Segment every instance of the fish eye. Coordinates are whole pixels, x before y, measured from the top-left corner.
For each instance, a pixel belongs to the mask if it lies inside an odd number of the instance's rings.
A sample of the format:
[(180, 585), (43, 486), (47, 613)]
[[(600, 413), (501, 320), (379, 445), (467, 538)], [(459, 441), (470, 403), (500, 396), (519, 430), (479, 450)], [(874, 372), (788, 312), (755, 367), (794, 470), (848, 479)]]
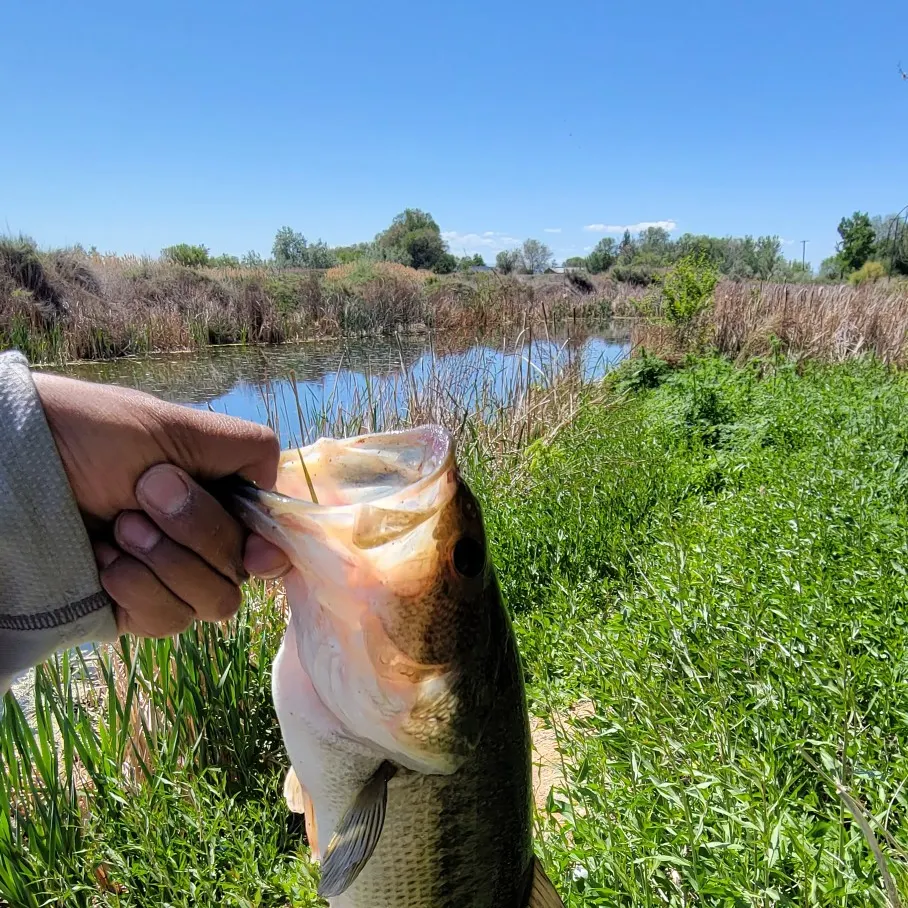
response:
[(480, 575), (485, 565), (485, 553), (483, 545), (471, 537), (462, 537), (454, 546), (452, 557), (454, 567), (458, 574), (470, 580)]

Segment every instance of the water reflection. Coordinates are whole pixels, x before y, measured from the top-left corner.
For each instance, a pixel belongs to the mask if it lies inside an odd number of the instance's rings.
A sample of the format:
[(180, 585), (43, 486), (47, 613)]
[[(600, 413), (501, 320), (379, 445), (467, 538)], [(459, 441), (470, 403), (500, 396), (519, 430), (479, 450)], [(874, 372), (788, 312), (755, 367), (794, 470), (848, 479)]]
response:
[(514, 339), (442, 343), (430, 337), (376, 338), (264, 347), (215, 348), (191, 354), (163, 355), (70, 365), (60, 370), (74, 377), (134, 387), (175, 402), (274, 425), (284, 446), (310, 440), (324, 424), (339, 425), (355, 414), (372, 413), (371, 424), (379, 425), (388, 417), (405, 415), (416, 398), (431, 396), (455, 409), (483, 409), (490, 413), (507, 404), (528, 379), (544, 385), (567, 366), (577, 369), (584, 381), (597, 379), (627, 354), (628, 342), (620, 327), (589, 334), (575, 334), (515, 343)]

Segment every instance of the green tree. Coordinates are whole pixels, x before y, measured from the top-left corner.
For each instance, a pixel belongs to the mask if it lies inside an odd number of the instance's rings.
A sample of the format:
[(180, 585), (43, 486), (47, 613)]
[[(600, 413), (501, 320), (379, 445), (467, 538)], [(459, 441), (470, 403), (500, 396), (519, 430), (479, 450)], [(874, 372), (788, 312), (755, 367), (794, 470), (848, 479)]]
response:
[(368, 257), (372, 244), (363, 242), (351, 245), (336, 247), (332, 250), (339, 264), (350, 264), (360, 259)]
[(774, 274), (778, 267), (784, 264), (784, 258), (781, 251), (782, 247), (781, 240), (775, 236), (762, 236), (757, 238), (753, 252), (753, 270), (756, 277), (762, 280), (769, 280)]
[(622, 264), (629, 264), (633, 261), (636, 251), (636, 245), (631, 235), (629, 230), (625, 230), (618, 248), (618, 256)]
[(187, 267), (203, 267), (208, 265), (210, 260), (209, 250), (203, 245), (193, 245), (183, 243), (163, 248), (161, 252), (161, 258), (166, 261)]
[(580, 269), (589, 269), (589, 264), (588, 259), (580, 256), (575, 256), (565, 259), (564, 264), (565, 268)]
[(272, 249), (272, 255), (275, 263), (278, 267), (287, 268), (295, 267), (300, 268), (306, 267), (308, 242), (303, 234), (295, 231), (287, 225), (279, 229), (275, 237)]
[(821, 280), (832, 281), (840, 281), (844, 276), (844, 266), (840, 256), (838, 254), (825, 258), (821, 263), (819, 271), (819, 276)]
[(337, 260), (332, 250), (321, 240), (310, 245), (304, 235), (285, 226), (278, 231), (275, 237), (272, 252), (275, 264), (281, 268), (294, 268), (325, 269), (333, 266)]
[(600, 273), (608, 271), (616, 262), (618, 258), (618, 252), (617, 245), (613, 237), (605, 237), (600, 240), (591, 252), (586, 261), (588, 269), (593, 273)]
[[(397, 256), (400, 260), (414, 268), (439, 271), (439, 268), (453, 270), (456, 266), (456, 258), (452, 268), (450, 260), (445, 257), (449, 254), (446, 244), (441, 236), (440, 228), (430, 214), (419, 209), (408, 208), (396, 216), (389, 227), (377, 236), (375, 241), (377, 246)], [(447, 273), (443, 270), (438, 273)]]
[(333, 251), (323, 241), (319, 240), (317, 242), (308, 246), (306, 258), (306, 267), (313, 269), (326, 269), (332, 267), (337, 264), (337, 259)]
[(520, 260), (524, 270), (530, 274), (541, 273), (554, 264), (554, 257), (550, 249), (546, 244), (534, 239), (526, 239), (520, 250)]
[(265, 262), (262, 256), (254, 250), (250, 250), (242, 256), (241, 264), (243, 267), (254, 268), (259, 268), (264, 266)]
[(872, 222), (867, 213), (857, 211), (850, 217), (841, 219), (837, 230), (841, 238), (836, 248), (841, 262), (846, 273), (854, 271), (862, 267), (868, 260), (872, 258), (876, 249), (876, 238)]
[(874, 228), (877, 257), (890, 272), (897, 274), (908, 274), (908, 223), (897, 215), (892, 214), (884, 216), (876, 216), (871, 219)]
[(455, 256), (448, 252), (444, 252), (435, 262), (431, 270), (438, 274), (449, 274), (454, 272), (457, 267), (457, 260)]
[(638, 235), (633, 261), (634, 264), (643, 264), (660, 267), (670, 264), (674, 257), (673, 252), (673, 243), (669, 233), (665, 228), (651, 226), (642, 231)]
[(516, 270), (520, 264), (520, 256), (518, 250), (506, 250), (499, 252), (496, 256), (496, 269), (503, 274), (509, 274)]

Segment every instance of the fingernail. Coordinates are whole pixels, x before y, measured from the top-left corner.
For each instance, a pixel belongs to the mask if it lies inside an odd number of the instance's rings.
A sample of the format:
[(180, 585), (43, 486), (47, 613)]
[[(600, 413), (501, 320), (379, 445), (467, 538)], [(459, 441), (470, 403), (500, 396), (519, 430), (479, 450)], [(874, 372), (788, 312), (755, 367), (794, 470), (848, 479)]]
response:
[(116, 535), (121, 544), (130, 549), (141, 551), (149, 551), (160, 541), (162, 534), (152, 523), (137, 513), (125, 513), (118, 519), (116, 527)]
[(244, 568), (252, 575), (265, 579), (275, 579), (287, 573), (291, 566), (289, 560), (283, 551), (272, 545), (258, 535), (252, 534), (247, 541), (244, 556)]
[(174, 469), (165, 467), (151, 470), (140, 480), (139, 489), (144, 503), (149, 505), (156, 510), (167, 515), (173, 515), (179, 512), (186, 504), (189, 498), (189, 490), (184, 480)]

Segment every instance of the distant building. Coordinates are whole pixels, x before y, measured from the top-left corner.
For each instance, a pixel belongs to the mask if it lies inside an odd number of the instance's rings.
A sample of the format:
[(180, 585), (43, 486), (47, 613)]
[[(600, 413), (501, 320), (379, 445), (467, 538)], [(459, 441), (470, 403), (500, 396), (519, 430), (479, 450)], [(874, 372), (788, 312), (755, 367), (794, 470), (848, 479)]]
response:
[(493, 268), (487, 265), (474, 265), (470, 266), (470, 272), (489, 272), (494, 270)]

